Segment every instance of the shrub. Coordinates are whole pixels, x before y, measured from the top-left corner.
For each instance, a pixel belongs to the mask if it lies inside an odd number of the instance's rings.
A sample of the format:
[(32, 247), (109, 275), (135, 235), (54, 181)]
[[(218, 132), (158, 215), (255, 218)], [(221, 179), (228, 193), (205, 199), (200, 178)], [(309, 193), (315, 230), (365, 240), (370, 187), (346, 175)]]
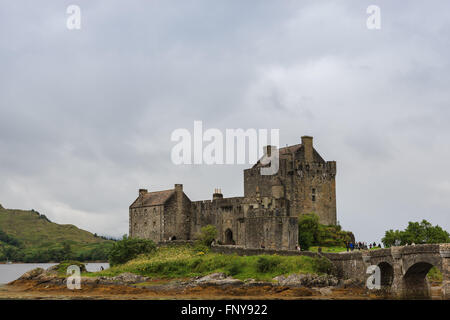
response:
[(236, 260), (234, 260), (227, 266), (226, 271), (226, 273), (231, 276), (237, 275), (237, 274), (241, 273), (243, 269), (243, 265)]
[(333, 269), (333, 265), (332, 265), (331, 261), (324, 257), (319, 257), (321, 258), (316, 258), (314, 261), (315, 269), (316, 267), (317, 272), (331, 274)]
[(135, 258), (141, 254), (153, 253), (156, 249), (156, 245), (152, 240), (131, 238), (124, 237), (122, 240), (115, 242), (109, 254), (109, 262), (111, 266), (124, 263)]
[(194, 252), (199, 253), (201, 252), (206, 253), (210, 251), (210, 248), (203, 243), (204, 242), (197, 241), (194, 246), (193, 248)]
[(261, 273), (269, 273), (275, 271), (276, 267), (279, 265), (280, 261), (277, 257), (265, 257), (263, 256), (258, 258), (256, 265), (257, 271)]
[(210, 247), (213, 240), (216, 238), (217, 234), (217, 230), (215, 226), (211, 225), (206, 225), (208, 226), (202, 227), (200, 232), (197, 236), (197, 241), (199, 244), (203, 244), (205, 246)]
[(298, 222), (298, 228), (299, 228), (298, 232), (299, 238), (298, 240), (300, 245), (303, 250), (308, 250), (310, 246), (311, 246), (318, 241), (319, 225), (319, 218), (316, 214), (313, 213), (309, 214), (304, 214), (300, 215)]

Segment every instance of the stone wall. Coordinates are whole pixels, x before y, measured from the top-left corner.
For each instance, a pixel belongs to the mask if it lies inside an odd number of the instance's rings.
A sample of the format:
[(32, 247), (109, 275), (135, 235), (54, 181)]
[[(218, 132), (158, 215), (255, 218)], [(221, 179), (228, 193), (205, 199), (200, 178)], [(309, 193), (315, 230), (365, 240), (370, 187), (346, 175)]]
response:
[(196, 242), (193, 240), (173, 240), (169, 241), (168, 240), (164, 241), (161, 241), (157, 243), (157, 246), (162, 247), (177, 246), (181, 246), (192, 245)]
[(300, 256), (319, 257), (319, 254), (307, 251), (303, 251), (299, 252), (295, 250), (281, 250), (271, 249), (253, 248), (255, 249), (250, 248), (246, 248), (242, 246), (220, 245), (215, 245), (210, 248), (213, 252), (225, 254), (236, 254), (240, 256), (265, 255), (275, 255), (273, 254), (284, 256)]
[(130, 237), (133, 237), (146, 239), (150, 239), (156, 242), (161, 241), (162, 229), (162, 219), (164, 210), (164, 206), (158, 205), (160, 206), (153, 206), (130, 209), (130, 223)]

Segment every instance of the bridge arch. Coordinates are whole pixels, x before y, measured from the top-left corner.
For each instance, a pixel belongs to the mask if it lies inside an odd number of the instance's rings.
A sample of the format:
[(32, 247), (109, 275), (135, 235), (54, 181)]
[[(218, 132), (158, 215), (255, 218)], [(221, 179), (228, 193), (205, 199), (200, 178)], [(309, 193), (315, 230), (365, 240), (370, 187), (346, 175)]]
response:
[(394, 270), (393, 265), (389, 263), (384, 261), (377, 264), (380, 269), (381, 275), (381, 282), (380, 284), (382, 289), (390, 289), (393, 283), (394, 279)]
[(420, 261), (413, 264), (408, 268), (403, 276), (402, 281), (403, 296), (406, 298), (412, 298), (419, 299), (428, 298), (431, 296), (430, 291), (430, 286), (428, 282), (427, 275), (430, 270), (434, 265), (432, 263), (424, 261)]

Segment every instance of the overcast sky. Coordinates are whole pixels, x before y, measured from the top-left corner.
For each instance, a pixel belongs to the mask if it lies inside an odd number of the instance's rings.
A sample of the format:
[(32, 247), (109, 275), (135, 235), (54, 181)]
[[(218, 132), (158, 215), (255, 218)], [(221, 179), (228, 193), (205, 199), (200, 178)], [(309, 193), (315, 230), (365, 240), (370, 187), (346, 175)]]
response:
[[(299, 143), (302, 135), (314, 135), (314, 145), (324, 159), (337, 161), (337, 195), (338, 219), (345, 230), (352, 230), (360, 241), (379, 241), (387, 229), (403, 229), (408, 221), (425, 219), (450, 231), (450, 62), (450, 3), (446, 1), (166, 1), (0, 1), (0, 203), (7, 208), (36, 209), (58, 223), (68, 223), (99, 234), (118, 236), (128, 232), (128, 207), (135, 198), (140, 187), (156, 190), (173, 188), (174, 183), (183, 183), (185, 192), (193, 200), (210, 199), (214, 188), (221, 187), (225, 197), (243, 195), (243, 165), (174, 165), (171, 161), (171, 132), (179, 127), (193, 131), (193, 120), (202, 120), (204, 128), (280, 128), (280, 145)], [(68, 30), (66, 9), (71, 3), (81, 7), (81, 30)], [(373, 3), (381, 8), (381, 30), (368, 30), (366, 8)]]

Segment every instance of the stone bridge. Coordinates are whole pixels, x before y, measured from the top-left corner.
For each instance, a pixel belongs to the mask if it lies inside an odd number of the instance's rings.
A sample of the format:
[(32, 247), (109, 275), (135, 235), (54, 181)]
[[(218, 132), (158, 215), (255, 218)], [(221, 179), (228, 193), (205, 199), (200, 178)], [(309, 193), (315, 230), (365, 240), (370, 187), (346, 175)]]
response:
[(362, 281), (366, 282), (370, 274), (366, 273), (369, 266), (374, 265), (379, 266), (381, 273), (381, 283), (382, 289), (387, 290), (398, 297), (407, 298), (426, 298), (430, 296), (430, 287), (426, 275), (433, 266), (437, 267), (441, 271), (443, 278), (442, 293), (443, 299), (450, 299), (450, 244), (427, 244), (423, 245), (415, 245), (389, 248), (370, 251), (365, 250), (346, 253), (323, 253), (329, 259), (330, 259), (344, 278), (356, 278)]

